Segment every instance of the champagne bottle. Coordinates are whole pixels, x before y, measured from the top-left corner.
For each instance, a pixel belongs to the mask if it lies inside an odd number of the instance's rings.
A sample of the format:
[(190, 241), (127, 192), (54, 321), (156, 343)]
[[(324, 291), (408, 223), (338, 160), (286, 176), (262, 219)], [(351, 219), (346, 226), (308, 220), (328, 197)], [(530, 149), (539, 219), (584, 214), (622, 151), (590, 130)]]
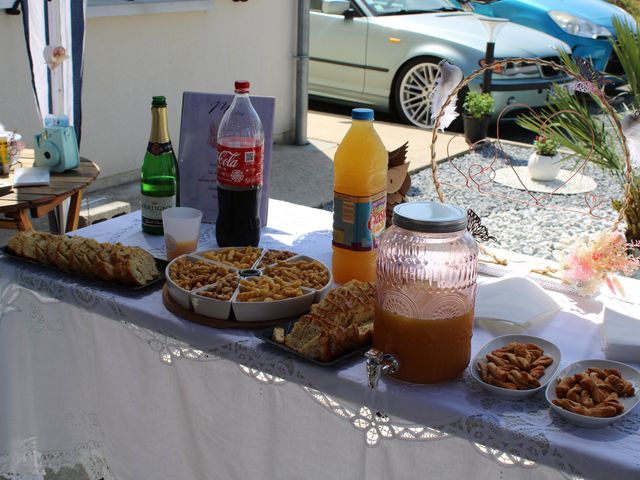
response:
[(151, 109), (152, 124), (150, 136), (141, 171), (141, 198), (142, 230), (146, 233), (157, 235), (163, 235), (162, 210), (179, 205), (179, 186), (177, 161), (173, 149), (168, 128), (166, 100), (164, 96), (154, 96)]

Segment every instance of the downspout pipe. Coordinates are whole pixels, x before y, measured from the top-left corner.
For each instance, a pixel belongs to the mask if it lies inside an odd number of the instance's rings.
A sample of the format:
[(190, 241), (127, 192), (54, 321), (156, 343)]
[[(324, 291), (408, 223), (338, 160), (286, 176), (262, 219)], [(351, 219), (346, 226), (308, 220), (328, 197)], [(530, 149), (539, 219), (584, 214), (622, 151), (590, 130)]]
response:
[(297, 42), (296, 65), (296, 88), (295, 111), (295, 145), (303, 146), (308, 144), (307, 135), (308, 91), (309, 61), (310, 0), (298, 0)]

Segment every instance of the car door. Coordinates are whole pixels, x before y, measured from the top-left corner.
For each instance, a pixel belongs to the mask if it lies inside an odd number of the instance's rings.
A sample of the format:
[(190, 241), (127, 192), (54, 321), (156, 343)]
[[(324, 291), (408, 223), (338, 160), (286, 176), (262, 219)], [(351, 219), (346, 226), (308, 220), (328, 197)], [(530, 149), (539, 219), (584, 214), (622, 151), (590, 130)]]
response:
[(310, 23), (309, 69), (310, 89), (330, 94), (340, 90), (344, 93), (353, 92), (362, 92), (364, 85), (364, 79), (368, 22), (367, 17), (359, 15), (356, 10), (355, 16), (328, 14), (322, 13), (321, 9), (322, 1), (315, 1), (311, 2)]

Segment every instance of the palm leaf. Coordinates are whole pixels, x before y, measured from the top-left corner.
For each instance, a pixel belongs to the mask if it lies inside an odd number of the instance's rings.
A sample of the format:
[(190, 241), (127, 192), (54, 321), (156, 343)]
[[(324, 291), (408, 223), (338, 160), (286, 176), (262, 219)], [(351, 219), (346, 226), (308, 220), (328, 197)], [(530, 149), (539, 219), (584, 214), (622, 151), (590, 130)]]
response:
[(636, 109), (640, 106), (640, 44), (636, 32), (638, 28), (638, 24), (636, 20), (635, 29), (625, 18), (624, 20), (619, 17), (613, 17), (613, 23), (616, 39), (612, 40), (613, 48), (618, 58), (625, 73), (628, 87)]
[[(518, 125), (537, 134), (541, 134), (556, 141), (564, 148), (574, 153), (576, 157), (583, 158), (589, 157), (591, 162), (604, 169), (612, 171), (619, 179), (623, 180), (625, 163), (619, 145), (620, 140), (608, 127), (607, 123), (593, 114), (585, 98), (577, 95), (563, 87), (556, 87), (550, 96), (547, 106), (540, 112), (539, 116), (529, 115), (519, 116), (517, 120)], [(593, 101), (600, 102), (598, 96), (592, 95)], [(566, 65), (570, 70), (572, 66)]]

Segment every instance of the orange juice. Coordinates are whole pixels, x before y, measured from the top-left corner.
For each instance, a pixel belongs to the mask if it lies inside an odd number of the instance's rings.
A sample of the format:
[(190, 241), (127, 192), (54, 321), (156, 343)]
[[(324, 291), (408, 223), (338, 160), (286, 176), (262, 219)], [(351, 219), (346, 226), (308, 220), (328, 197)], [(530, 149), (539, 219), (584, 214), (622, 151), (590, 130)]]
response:
[(334, 280), (341, 284), (353, 279), (364, 281), (376, 281), (376, 260), (379, 237), (383, 233), (386, 222), (386, 201), (388, 154), (384, 145), (373, 127), (373, 109), (358, 108), (352, 110), (352, 124), (337, 150), (334, 159), (334, 204), (332, 272)]
[(166, 247), (167, 258), (169, 261), (179, 256), (184, 254), (193, 252), (197, 249), (198, 239), (187, 241), (173, 242), (171, 243), (167, 242)]
[(376, 349), (393, 355), (399, 362), (400, 367), (398, 373), (391, 375), (398, 379), (413, 383), (428, 384), (454, 379), (462, 373), (469, 363), (471, 351), (471, 340), (473, 324), (473, 309), (465, 314), (452, 318), (427, 320), (410, 318), (392, 313), (386, 310), (378, 308), (376, 314), (373, 344)]

